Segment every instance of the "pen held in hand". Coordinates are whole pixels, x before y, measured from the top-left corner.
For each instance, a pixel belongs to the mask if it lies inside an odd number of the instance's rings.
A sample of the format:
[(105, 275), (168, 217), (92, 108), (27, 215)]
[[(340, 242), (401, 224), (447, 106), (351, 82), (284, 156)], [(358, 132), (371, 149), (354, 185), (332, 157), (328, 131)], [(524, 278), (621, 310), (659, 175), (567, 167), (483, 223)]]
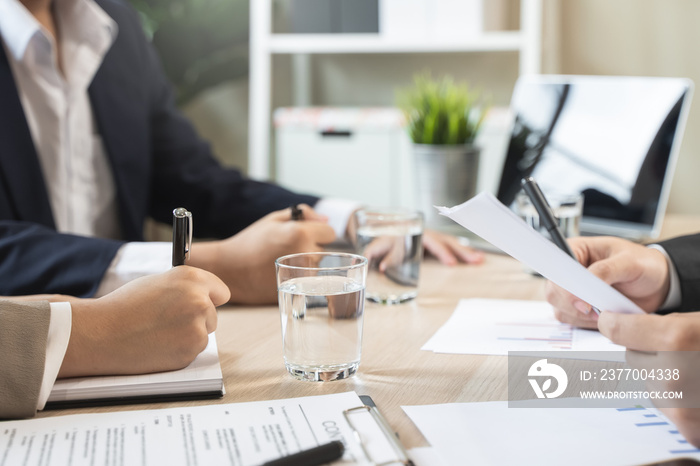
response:
[(304, 215), (302, 209), (299, 208), (298, 204), (295, 204), (291, 206), (291, 220), (296, 221), (302, 220), (304, 219)]
[[(545, 197), (536, 181), (533, 177), (522, 178), (521, 184), (523, 189), (530, 199), (539, 216), (540, 221), (540, 225), (544, 227), (548, 232), (552, 240), (557, 246), (571, 257), (577, 261), (576, 257), (558, 226), (557, 220), (552, 211)], [(592, 306), (593, 311), (600, 315), (600, 311), (597, 308)]]
[(181, 207), (173, 210), (172, 264), (173, 267), (184, 265), (186, 260), (189, 258), (192, 240), (192, 233), (193, 229), (192, 220), (192, 213)]

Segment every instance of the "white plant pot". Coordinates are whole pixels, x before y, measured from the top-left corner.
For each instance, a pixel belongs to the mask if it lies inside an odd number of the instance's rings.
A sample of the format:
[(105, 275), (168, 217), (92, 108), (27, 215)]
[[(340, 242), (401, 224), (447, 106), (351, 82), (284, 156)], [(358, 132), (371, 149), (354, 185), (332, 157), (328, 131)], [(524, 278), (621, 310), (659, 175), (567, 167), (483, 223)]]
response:
[(480, 148), (473, 145), (435, 145), (413, 144), (416, 179), (416, 202), (418, 209), (424, 213), (426, 226), (434, 229), (445, 230), (454, 229), (454, 222), (438, 214), (434, 206), (444, 206), (451, 207), (462, 203), (468, 200), (476, 194), (477, 179), (480, 153)]

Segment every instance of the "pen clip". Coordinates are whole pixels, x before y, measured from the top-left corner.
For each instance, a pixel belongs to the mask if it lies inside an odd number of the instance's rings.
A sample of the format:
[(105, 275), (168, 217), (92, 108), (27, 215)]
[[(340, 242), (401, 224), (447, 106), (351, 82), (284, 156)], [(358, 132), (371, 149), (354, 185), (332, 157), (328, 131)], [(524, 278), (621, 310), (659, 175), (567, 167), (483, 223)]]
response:
[(190, 260), (190, 253), (192, 244), (193, 232), (193, 220), (191, 212), (187, 211), (186, 223), (187, 231), (187, 238), (185, 246), (185, 256), (186, 260)]

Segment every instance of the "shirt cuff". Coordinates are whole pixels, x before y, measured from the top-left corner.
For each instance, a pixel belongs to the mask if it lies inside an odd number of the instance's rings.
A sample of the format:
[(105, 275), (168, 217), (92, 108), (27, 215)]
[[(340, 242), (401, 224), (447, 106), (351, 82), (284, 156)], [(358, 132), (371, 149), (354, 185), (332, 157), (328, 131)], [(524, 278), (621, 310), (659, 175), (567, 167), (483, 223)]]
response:
[(329, 220), (329, 224), (334, 230), (338, 240), (346, 240), (347, 225), (352, 214), (357, 210), (363, 206), (359, 202), (336, 198), (322, 198), (314, 206), (314, 210), (319, 214), (327, 216)]
[(675, 267), (668, 254), (663, 247), (657, 244), (651, 244), (647, 247), (657, 250), (663, 254), (666, 259), (668, 266), (670, 282), (669, 292), (665, 300), (659, 309), (662, 311), (673, 309), (679, 307), (681, 304), (681, 298), (680, 279)]
[(172, 262), (172, 244), (168, 242), (131, 242), (121, 246), (103, 277), (95, 297), (101, 297), (113, 291), (136, 278), (161, 273), (170, 269)]
[(70, 337), (72, 324), (72, 310), (70, 304), (66, 302), (50, 303), (50, 320), (47, 340), (44, 372), (37, 405), (37, 410), (42, 410), (46, 403), (56, 380), (59, 371), (63, 361)]

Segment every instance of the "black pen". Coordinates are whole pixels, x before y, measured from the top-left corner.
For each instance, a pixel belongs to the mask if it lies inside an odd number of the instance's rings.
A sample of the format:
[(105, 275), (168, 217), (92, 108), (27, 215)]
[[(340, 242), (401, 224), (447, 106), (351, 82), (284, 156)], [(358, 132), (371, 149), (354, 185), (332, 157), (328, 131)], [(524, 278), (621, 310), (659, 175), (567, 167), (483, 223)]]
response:
[(325, 464), (342, 458), (345, 448), (342, 442), (336, 440), (329, 443), (322, 445), (290, 455), (266, 462), (261, 466), (313, 466)]
[(295, 204), (291, 206), (291, 220), (296, 221), (303, 220), (304, 217), (303, 212), (298, 206), (298, 204)]
[(185, 260), (189, 258), (192, 239), (192, 214), (184, 208), (180, 207), (173, 210), (172, 264), (173, 268), (185, 264)]
[[(533, 177), (522, 178), (521, 184), (523, 189), (530, 199), (538, 214), (540, 221), (540, 225), (545, 227), (553, 241), (557, 246), (575, 260), (577, 259), (559, 228), (557, 221), (550, 207), (536, 181)], [(592, 310), (597, 314), (601, 313), (595, 306), (591, 306)]]
[(576, 257), (570, 248), (564, 236), (558, 226), (557, 221), (547, 201), (537, 183), (533, 177), (523, 178), (521, 184), (523, 189), (530, 199), (539, 216), (540, 224), (546, 229), (554, 243), (571, 257), (576, 259)]

